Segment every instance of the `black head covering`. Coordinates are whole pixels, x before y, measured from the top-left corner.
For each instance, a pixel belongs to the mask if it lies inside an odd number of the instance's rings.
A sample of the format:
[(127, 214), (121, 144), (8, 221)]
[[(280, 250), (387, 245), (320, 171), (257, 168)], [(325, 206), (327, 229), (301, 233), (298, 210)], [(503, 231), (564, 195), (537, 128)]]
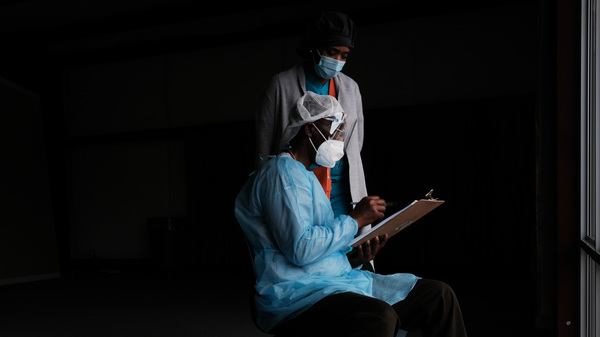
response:
[(297, 51), (301, 56), (306, 57), (310, 48), (314, 47), (329, 46), (346, 46), (350, 48), (354, 48), (354, 42), (356, 34), (356, 30), (354, 22), (346, 14), (337, 12), (323, 12), (319, 17), (311, 22), (308, 26)]

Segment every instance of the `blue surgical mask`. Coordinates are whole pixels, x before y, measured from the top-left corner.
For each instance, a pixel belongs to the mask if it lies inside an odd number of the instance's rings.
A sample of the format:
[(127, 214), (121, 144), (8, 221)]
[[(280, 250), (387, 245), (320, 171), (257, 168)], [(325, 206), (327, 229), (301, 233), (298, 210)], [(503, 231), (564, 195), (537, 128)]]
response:
[(345, 63), (344, 61), (340, 61), (332, 58), (320, 55), (320, 60), (318, 64), (314, 64), (314, 70), (318, 76), (324, 79), (330, 79), (338, 75), (342, 69)]

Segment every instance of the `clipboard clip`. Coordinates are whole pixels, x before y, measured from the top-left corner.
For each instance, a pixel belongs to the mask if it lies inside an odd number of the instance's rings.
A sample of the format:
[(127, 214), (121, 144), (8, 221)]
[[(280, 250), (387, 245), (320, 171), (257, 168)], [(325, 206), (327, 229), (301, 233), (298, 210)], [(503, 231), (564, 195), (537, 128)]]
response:
[(434, 189), (432, 189), (425, 195), (425, 199), (426, 198), (429, 200), (437, 200), (437, 198), (433, 198), (432, 196)]

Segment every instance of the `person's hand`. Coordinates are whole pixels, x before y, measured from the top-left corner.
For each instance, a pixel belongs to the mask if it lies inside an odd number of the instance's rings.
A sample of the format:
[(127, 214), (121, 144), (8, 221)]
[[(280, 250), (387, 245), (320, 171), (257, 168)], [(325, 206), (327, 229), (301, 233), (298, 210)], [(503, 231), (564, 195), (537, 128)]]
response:
[(351, 266), (354, 268), (362, 264), (368, 263), (375, 258), (375, 255), (384, 247), (388, 240), (389, 237), (387, 233), (385, 236), (376, 237), (360, 245), (353, 250), (352, 254), (348, 256)]
[(358, 247), (358, 254), (363, 261), (370, 261), (374, 259), (376, 254), (384, 247), (387, 242), (389, 237), (387, 233), (383, 236), (374, 238), (369, 241), (367, 241)]
[(362, 199), (356, 206), (353, 211), (349, 214), (352, 218), (356, 220), (359, 228), (370, 224), (375, 221), (383, 218), (386, 207), (385, 200), (380, 198), (377, 196), (367, 196)]

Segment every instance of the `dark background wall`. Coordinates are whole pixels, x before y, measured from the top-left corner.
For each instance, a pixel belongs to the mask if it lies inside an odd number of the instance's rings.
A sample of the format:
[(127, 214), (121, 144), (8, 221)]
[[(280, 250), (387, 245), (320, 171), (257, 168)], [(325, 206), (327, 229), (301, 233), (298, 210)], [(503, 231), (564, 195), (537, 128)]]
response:
[(0, 257), (0, 285), (5, 278), (21, 281), (27, 278), (51, 278), (59, 276), (59, 262), (56, 238), (55, 222), (53, 209), (44, 130), (42, 121), (39, 95), (0, 78), (0, 109), (5, 117), (0, 129), (2, 145), (0, 149), (2, 160), (0, 171), (0, 209), (4, 219), (0, 231), (0, 245), (2, 253)]
[[(14, 124), (18, 134), (44, 123), (44, 142), (30, 155), (48, 160), (47, 176), (52, 193), (44, 199), (52, 205), (53, 214), (38, 222), (44, 231), (57, 232), (44, 243), (59, 256), (49, 272), (34, 266), (29, 270), (5, 269), (0, 277), (6, 279), (58, 272), (66, 276), (81, 268), (156, 267), (201, 270), (205, 268), (232, 270), (246, 267), (246, 248), (232, 213), (234, 197), (252, 169), (254, 128), (253, 117), (261, 91), (270, 76), (298, 62), (294, 50), (313, 5), (293, 2), (287, 7), (258, 6), (264, 21), (260, 26), (246, 20), (250, 7), (229, 11), (220, 7), (200, 23), (190, 24), (195, 15), (179, 8), (179, 17), (156, 27), (141, 15), (136, 22), (125, 15), (112, 22), (99, 20), (56, 28), (38, 36), (38, 53), (30, 53), (22, 46), (35, 35), (27, 32), (10, 35), (14, 47), (5, 56), (0, 76), (39, 94), (41, 107), (30, 124)], [(431, 4), (409, 1), (393, 5), (386, 2), (344, 6), (359, 26), (356, 48), (344, 70), (360, 84), (365, 109), (366, 137), (363, 154), (369, 192), (404, 205), (432, 189), (446, 204), (392, 240), (376, 261), (381, 273), (409, 271), (423, 276), (507, 280), (532, 290), (526, 303), (537, 303), (538, 325), (553, 316), (554, 288), (539, 284), (553, 274), (551, 241), (538, 242), (555, 230), (551, 219), (541, 223), (539, 213), (548, 208), (551, 195), (538, 196), (539, 185), (553, 183), (553, 172), (542, 168), (544, 152), (553, 141), (552, 106), (545, 105), (551, 92), (553, 13), (543, 1)], [(18, 255), (22, 244), (9, 239), (3, 249)], [(30, 172), (13, 175), (19, 181), (30, 181)], [(25, 223), (18, 214), (10, 213), (11, 222)], [(0, 237), (23, 236), (4, 229)], [(199, 18), (208, 13), (195, 6)], [(146, 13), (159, 17), (160, 8)], [(45, 192), (45, 185), (38, 185), (37, 193)], [(20, 111), (1, 106), (6, 113)], [(17, 142), (8, 149), (20, 148)]]
[[(252, 169), (248, 154), (252, 153), (253, 117), (262, 89), (268, 78), (298, 61), (294, 53), (299, 36), (291, 35), (174, 53), (164, 52), (144, 57), (86, 64), (67, 68), (63, 73), (68, 170), (70, 239), (71, 259), (87, 259), (92, 249), (98, 258), (140, 259), (148, 256), (148, 243), (144, 234), (148, 218), (173, 216), (189, 218), (196, 239), (191, 242), (194, 264), (232, 265), (237, 259), (220, 251), (214, 258), (204, 259), (204, 253), (216, 250), (201, 240), (203, 236), (215, 237), (217, 247), (227, 243), (227, 233), (237, 226), (231, 217), (232, 201), (241, 183)], [(470, 199), (480, 194), (490, 198), (489, 206), (496, 214), (478, 215), (471, 228), (458, 224), (461, 238), (469, 242), (480, 242), (477, 228), (491, 228), (495, 222), (507, 222), (502, 233), (520, 228), (519, 223), (531, 222), (534, 206), (534, 111), (536, 79), (536, 7), (527, 3), (490, 7), (361, 25), (357, 45), (346, 70), (363, 88), (367, 133), (364, 152), (371, 193), (388, 194), (394, 199), (418, 198), (432, 188), (465, 212)], [(508, 258), (507, 237), (491, 235), (493, 241), (474, 247), (497, 252), (500, 260)], [(516, 220), (496, 221), (510, 201), (522, 207)], [(474, 254), (463, 251), (460, 258), (445, 260), (442, 265), (471, 262)], [(525, 190), (517, 192), (506, 188), (515, 181)], [(419, 181), (421, 185), (408, 190), (409, 181)]]

